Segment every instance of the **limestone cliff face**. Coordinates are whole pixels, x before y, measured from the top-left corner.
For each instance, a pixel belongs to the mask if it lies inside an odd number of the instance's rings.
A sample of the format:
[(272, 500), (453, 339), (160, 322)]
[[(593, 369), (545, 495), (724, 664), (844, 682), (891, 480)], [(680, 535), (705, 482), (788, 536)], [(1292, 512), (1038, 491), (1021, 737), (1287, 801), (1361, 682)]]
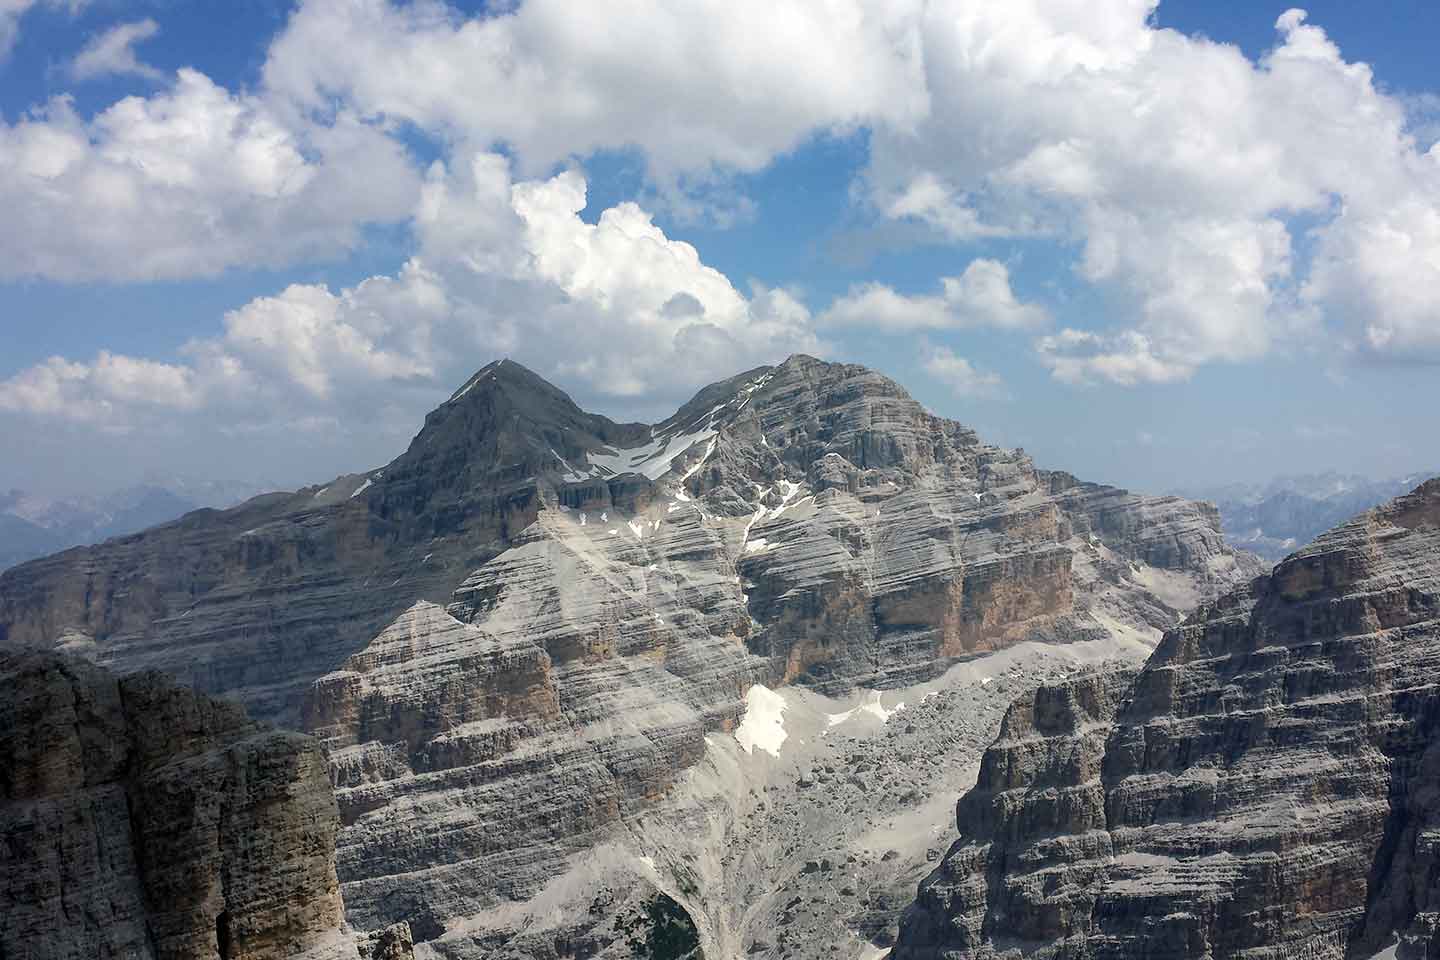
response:
[(865, 368), (798, 357), (707, 387), (669, 419), (653, 426), (615, 424), (579, 410), (565, 395), (509, 361), (486, 367), (431, 416), (407, 452), (382, 470), (222, 513), (198, 514), (143, 535), (27, 565), (0, 576), (0, 628), (9, 644), (61, 645), (123, 670), (156, 665), (324, 738), (343, 822), (337, 863), (351, 920), (366, 930), (409, 920), (416, 942), (429, 942), (462, 919), (535, 894), (569, 859), (615, 835), (705, 752), (705, 736), (734, 727), (751, 684), (805, 683), (833, 692), (930, 678), (955, 658), (1028, 640), (1065, 641), (1118, 635), (1153, 643), (1193, 603), (1249, 577), (1249, 560), (1225, 546), (1213, 510), (1181, 499), (1144, 497), (1038, 470), (1024, 453), (984, 444), (966, 426), (931, 415), (894, 383)]
[(1089, 674), (1037, 692), (1014, 704), (973, 788), (957, 808), (961, 838), (925, 882), (902, 927), (896, 959), (950, 956), (1142, 957), (1366, 957), (1398, 941), (1399, 957), (1440, 956), (1440, 870), (1440, 788), (1440, 481), (1433, 481), (1338, 528), (1170, 633), (1138, 674)]
[(118, 679), (83, 662), (50, 654), (0, 654), (0, 911), (0, 956), (38, 958), (123, 958), (257, 960), (354, 958), (357, 951), (345, 927), (332, 850), (338, 823), (324, 756), (315, 740), (298, 734), (268, 730), (248, 720), (241, 708), (202, 697), (152, 673)]
[(750, 684), (808, 683), (831, 691), (928, 677), (953, 658), (1029, 639), (1078, 639), (1118, 631), (1154, 637), (1199, 596), (1244, 577), (1245, 561), (1223, 545), (1212, 510), (1174, 498), (1146, 498), (1034, 470), (1023, 454), (982, 445), (965, 427), (929, 415), (893, 384), (867, 370), (796, 358), (713, 387), (629, 447), (553, 454), (553, 469), (538, 479), (542, 507), (532, 524), (458, 586), (446, 607), (420, 602), (312, 688), (305, 711), (308, 726), (327, 739), (342, 817), (339, 868), (352, 921), (367, 927), (404, 919), (428, 943), (462, 919), (534, 897), (578, 855), (616, 837), (705, 752), (705, 735), (733, 727)]

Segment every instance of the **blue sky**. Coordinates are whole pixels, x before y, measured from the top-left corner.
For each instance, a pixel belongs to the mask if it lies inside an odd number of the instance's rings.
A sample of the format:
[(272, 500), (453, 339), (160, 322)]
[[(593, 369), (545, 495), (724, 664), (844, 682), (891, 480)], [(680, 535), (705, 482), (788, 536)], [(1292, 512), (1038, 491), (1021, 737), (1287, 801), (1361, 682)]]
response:
[(1311, 3), (1303, 17), (1280, 4), (1053, 0), (803, 4), (597, 5), (614, 36), (560, 2), (482, 7), (311, 0), (298, 4), (32, 0), (0, 25), (12, 38), (0, 75), (0, 201), (13, 213), (0, 231), (0, 444), (0, 486), (74, 493), (170, 474), (302, 484), (387, 461), (467, 372), (503, 353), (531, 365), (590, 407), (618, 417), (660, 418), (706, 381), (799, 349), (868, 364), (894, 376), (931, 408), (1080, 476), (1156, 491), (1326, 468), (1383, 476), (1440, 464), (1431, 415), (1440, 391), (1440, 96), (1432, 66), (1440, 9), (1422, 2)]

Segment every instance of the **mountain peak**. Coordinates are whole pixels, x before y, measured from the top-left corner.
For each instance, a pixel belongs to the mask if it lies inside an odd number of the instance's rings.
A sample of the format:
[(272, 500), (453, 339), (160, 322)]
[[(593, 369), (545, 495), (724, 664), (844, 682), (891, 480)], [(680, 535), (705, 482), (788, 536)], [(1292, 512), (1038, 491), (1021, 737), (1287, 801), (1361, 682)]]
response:
[(445, 403), (455, 403), (479, 388), (488, 386), (509, 391), (529, 392), (563, 400), (567, 404), (578, 409), (568, 394), (538, 374), (521, 364), (507, 357), (489, 363), (472, 375)]

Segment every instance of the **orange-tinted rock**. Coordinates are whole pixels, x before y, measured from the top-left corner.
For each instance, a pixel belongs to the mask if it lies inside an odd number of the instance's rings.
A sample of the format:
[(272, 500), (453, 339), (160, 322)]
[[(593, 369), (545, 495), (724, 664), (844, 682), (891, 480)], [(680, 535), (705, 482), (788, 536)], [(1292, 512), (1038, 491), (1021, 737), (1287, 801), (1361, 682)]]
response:
[(976, 786), (958, 805), (960, 838), (924, 885), (904, 924), (894, 957), (1002, 956), (1168, 958), (1369, 956), (1398, 941), (1401, 958), (1437, 956), (1440, 735), (1440, 481), (1433, 481), (1340, 527), (1281, 563), (1271, 575), (1226, 596), (1168, 635), (1139, 674), (1091, 674), (1040, 690), (1012, 707), (999, 738), (986, 754)]

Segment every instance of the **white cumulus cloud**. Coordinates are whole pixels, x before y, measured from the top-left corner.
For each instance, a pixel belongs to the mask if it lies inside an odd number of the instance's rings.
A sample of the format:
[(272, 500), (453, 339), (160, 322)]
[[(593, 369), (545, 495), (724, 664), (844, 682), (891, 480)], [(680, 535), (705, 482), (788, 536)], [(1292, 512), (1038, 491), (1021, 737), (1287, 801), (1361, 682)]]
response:
[[(1017, 297), (1004, 261), (1006, 243), (1049, 244), (1107, 307), (1103, 322), (1060, 316), (1062, 332), (1037, 339), (1037, 357), (1062, 381), (1131, 383), (1179, 381), (1206, 364), (1243, 362), (1338, 342), (1348, 357), (1440, 361), (1440, 149), (1425, 139), (1426, 96), (1390, 97), (1298, 9), (1278, 17), (1275, 47), (1255, 61), (1234, 46), (1155, 27), (1156, 0), (703, 0), (683, 5), (644, 0), (597, 4), (528, 0), (472, 17), (439, 0), (302, 0), (268, 50), (256, 90), (231, 91), (184, 69), (147, 97), (128, 97), (87, 118), (62, 96), (0, 126), (0, 279), (135, 280), (213, 275), (234, 267), (280, 267), (342, 255), (359, 245), (366, 223), (406, 223), (415, 236), (412, 262), (364, 296), (399, 295), (427, 287), (442, 305), (396, 334), (349, 320), (348, 291), (329, 291), (337, 322), (367, 337), (328, 345), (364, 375), (405, 381), (446, 376), (445, 350), (508, 352), (599, 395), (631, 397), (734, 371), (732, 365), (820, 347), (814, 329), (935, 330), (981, 328), (1039, 334), (1060, 308)], [(861, 130), (870, 153), (853, 194), (878, 219), (920, 222), (962, 247), (984, 242), (964, 271), (920, 295), (860, 282), (818, 317), (787, 289), (740, 289), (654, 222), (657, 196), (673, 214), (695, 204), (748, 209), (726, 186), (733, 174), (759, 171), (818, 136)], [(586, 194), (579, 165), (598, 151), (634, 151), (647, 169), (646, 204), (618, 203), (595, 220), (581, 220)], [(101, 35), (75, 61), (76, 72), (147, 72), (133, 48), (156, 28), (142, 20)], [(283, 369), (225, 339), (213, 338), (246, 371), (342, 396), (321, 349)], [(275, 330), (327, 330), (325, 302), (292, 289), (271, 298)], [(62, 0), (0, 0), (0, 48), (36, 2), (78, 8)], [(405, 144), (420, 139), (442, 159), (422, 176)]]
[(626, 202), (604, 211), (593, 225), (579, 218), (586, 201), (586, 180), (574, 170), (541, 180), (513, 180), (506, 159), (482, 153), (451, 170), (438, 164), (429, 174), (416, 218), (420, 250), (396, 276), (375, 276), (345, 291), (298, 283), (227, 313), (221, 333), (187, 343), (179, 365), (105, 354), (89, 363), (56, 358), (0, 381), (0, 409), (124, 429), (150, 422), (158, 415), (198, 411), (239, 427), (291, 421), (300, 409), (315, 424), (358, 423), (381, 394), (406, 405), (413, 422), (486, 359), (504, 353), (595, 398), (641, 398), (657, 412), (703, 383), (799, 350), (823, 352), (808, 309), (787, 290), (758, 288), (743, 294), (686, 243), (667, 237), (640, 206)]
[(940, 294), (916, 296), (902, 294), (887, 285), (870, 283), (856, 288), (834, 302), (821, 318), (822, 324), (897, 330), (991, 327), (1006, 330), (1024, 330), (1042, 327), (1050, 322), (1049, 313), (1042, 305), (1020, 301), (1014, 294), (1007, 266), (997, 260), (981, 258), (972, 261), (959, 276), (942, 278)]
[(855, 0), (701, 0), (681, 5), (635, 0), (602, 3), (531, 0), (494, 15), (469, 18), (434, 0), (403, 4), (380, 0), (306, 0), (272, 46), (264, 73), (268, 87), (305, 107), (324, 108), (337, 96), (367, 115), (383, 115), (482, 146), (507, 143), (531, 175), (598, 149), (637, 147), (660, 178), (707, 174), (716, 168), (757, 171), (820, 130), (848, 129), (880, 114), (901, 123), (924, 108), (910, 4)]
[(233, 266), (276, 266), (343, 253), (358, 244), (363, 223), (405, 218), (413, 207), (419, 180), (399, 143), (346, 112), (296, 132), (255, 97), (230, 93), (196, 70), (179, 71), (173, 86), (152, 97), (125, 97), (88, 121), (78, 115), (68, 98), (57, 98), (11, 125), (0, 119), (0, 202), (7, 214), (0, 232), (0, 278), (45, 277), (62, 280), (170, 278), (214, 274)]
[[(877, 121), (867, 182), (872, 203), (885, 215), (923, 220), (961, 240), (1008, 234), (1041, 235), (1078, 248), (1077, 275), (1114, 294), (1122, 326), (1097, 333), (1081, 355), (1060, 340), (1042, 342), (1043, 355), (1061, 378), (1105, 378), (1124, 383), (1176, 379), (1202, 363), (1253, 360), (1292, 340), (1314, 340), (1326, 321), (1372, 355), (1436, 348), (1440, 287), (1421, 278), (1434, 276), (1440, 245), (1432, 227), (1440, 207), (1440, 166), (1435, 149), (1411, 136), (1404, 103), (1377, 90), (1367, 65), (1352, 63), (1297, 9), (1277, 20), (1278, 45), (1256, 63), (1235, 47), (1153, 27), (1154, 0), (1118, 0), (1083, 4), (1054, 0), (985, 4), (970, 0), (935, 0), (920, 16), (929, 111), (908, 128)], [(1296, 255), (1294, 216), (1310, 217), (1319, 251), (1313, 267)]]

